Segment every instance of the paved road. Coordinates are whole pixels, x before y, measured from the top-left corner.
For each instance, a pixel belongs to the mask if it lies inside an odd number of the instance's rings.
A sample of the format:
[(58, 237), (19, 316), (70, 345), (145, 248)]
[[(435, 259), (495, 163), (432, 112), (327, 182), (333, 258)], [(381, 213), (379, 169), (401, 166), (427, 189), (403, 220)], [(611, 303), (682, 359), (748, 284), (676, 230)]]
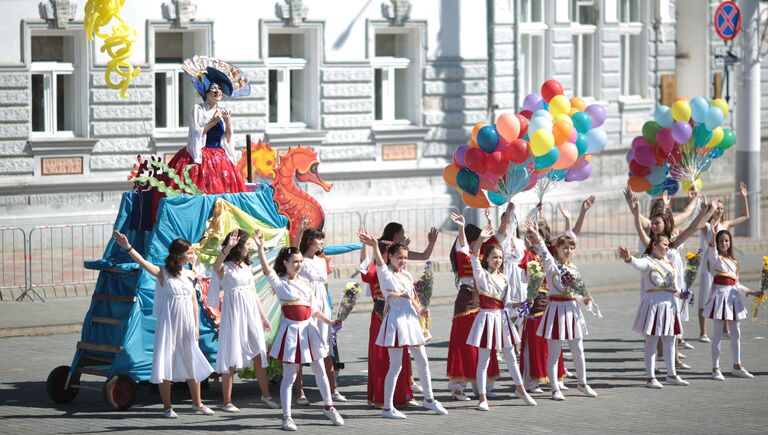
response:
[[(418, 408), (406, 408), (407, 421), (384, 420), (365, 403), (366, 355), (369, 314), (355, 312), (346, 323), (340, 340), (341, 354), (347, 366), (340, 379), (341, 390), (351, 401), (338, 406), (347, 423), (345, 428), (335, 429), (321, 416), (317, 392), (309, 388), (309, 398), (316, 403), (310, 408), (294, 406), (294, 417), (301, 431), (323, 433), (349, 433), (405, 431), (432, 432), (526, 431), (543, 432), (614, 432), (765, 433), (768, 428), (768, 418), (764, 412), (768, 379), (766, 340), (768, 325), (745, 321), (743, 327), (743, 362), (757, 377), (751, 380), (727, 377), (725, 382), (709, 381), (710, 355), (709, 346), (696, 342), (696, 348), (686, 352), (693, 370), (680, 372), (692, 384), (687, 387), (666, 386), (660, 391), (645, 389), (641, 338), (630, 330), (638, 297), (636, 289), (601, 293), (597, 298), (606, 317), (597, 319), (586, 313), (590, 334), (585, 344), (589, 382), (601, 397), (594, 399), (582, 398), (574, 388), (565, 393), (567, 400), (562, 403), (551, 401), (547, 392), (536, 397), (540, 406), (527, 408), (511, 396), (512, 384), (507, 375), (496, 385), (501, 398), (491, 401), (491, 413), (474, 411), (475, 402), (451, 402), (446, 389), (445, 365), (452, 307), (445, 304), (433, 307), (433, 342), (428, 348), (436, 394), (449, 410), (449, 416), (438, 417)], [(224, 431), (233, 433), (253, 429), (279, 429), (279, 412), (263, 408), (258, 403), (257, 387), (252, 382), (236, 384), (234, 399), (243, 412), (238, 415), (220, 413), (208, 418), (191, 414), (188, 393), (183, 390), (174, 391), (174, 400), (180, 417), (176, 422), (162, 419), (159, 398), (143, 386), (133, 408), (125, 412), (109, 412), (100, 392), (84, 390), (70, 405), (56, 405), (46, 397), (45, 380), (50, 370), (71, 360), (78, 334), (0, 338), (0, 350), (4, 363), (0, 370), (0, 433), (95, 433), (151, 431), (157, 433)], [(217, 410), (221, 404), (219, 386), (215, 384), (203, 394), (207, 403)], [(721, 366), (728, 368), (731, 362), (726, 341)], [(90, 385), (100, 388), (104, 379), (83, 376)], [(315, 384), (311, 376), (304, 376), (308, 385)], [(687, 323), (692, 333), (696, 324)]]

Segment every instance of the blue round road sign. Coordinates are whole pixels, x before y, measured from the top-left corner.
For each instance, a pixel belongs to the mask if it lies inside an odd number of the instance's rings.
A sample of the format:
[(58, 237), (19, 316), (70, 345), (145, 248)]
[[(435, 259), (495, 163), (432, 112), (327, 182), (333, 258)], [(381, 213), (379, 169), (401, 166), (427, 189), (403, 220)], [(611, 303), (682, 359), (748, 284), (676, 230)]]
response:
[(741, 19), (740, 10), (734, 1), (725, 1), (719, 5), (714, 16), (714, 23), (716, 32), (720, 38), (726, 41), (729, 41), (735, 38), (739, 33), (741, 26)]

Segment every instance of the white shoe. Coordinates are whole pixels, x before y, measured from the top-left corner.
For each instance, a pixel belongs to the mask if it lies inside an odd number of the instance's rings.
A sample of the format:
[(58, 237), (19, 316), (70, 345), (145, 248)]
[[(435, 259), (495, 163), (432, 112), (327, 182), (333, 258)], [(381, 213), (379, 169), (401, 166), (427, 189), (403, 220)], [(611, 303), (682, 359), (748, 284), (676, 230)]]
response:
[(262, 396), (260, 400), (261, 402), (265, 404), (271, 409), (279, 409), (280, 405), (274, 401), (271, 397), (266, 397)]
[(725, 379), (723, 375), (720, 370), (714, 370), (711, 375), (711, 379), (713, 380), (720, 381), (724, 381)]
[(497, 399), (501, 397), (501, 395), (497, 393), (492, 391), (488, 391), (486, 394), (487, 398), (490, 399)]
[(422, 407), (432, 410), (435, 414), (440, 415), (446, 415), (449, 413), (438, 400), (434, 399), (430, 402), (424, 400), (422, 403)]
[(192, 409), (196, 414), (205, 415), (213, 415), (216, 413), (215, 412), (203, 404), (199, 407), (192, 405)]
[(595, 398), (599, 395), (588, 385), (577, 385), (577, 389), (581, 392), (586, 396), (591, 398)]
[(678, 355), (680, 359), (687, 359), (687, 356), (682, 353), (683, 352), (678, 352)]
[(534, 387), (529, 389), (530, 388), (526, 388), (526, 391), (530, 393), (538, 394), (543, 393), (543, 391), (538, 385)]
[[(419, 403), (414, 399), (410, 399), (406, 404), (407, 406), (411, 406), (418, 407), (419, 405)], [(469, 400), (471, 399), (466, 399)]]
[(685, 341), (682, 343), (682, 347), (685, 349), (693, 349), (695, 348), (689, 341)]
[(348, 400), (347, 398), (337, 391), (338, 392), (336, 392), (332, 394), (332, 398), (334, 401), (341, 402), (347, 402)]
[(306, 406), (310, 405), (310, 403), (306, 397), (304, 396), (297, 398), (297, 404), (300, 405)]
[(576, 378), (576, 375), (571, 372), (570, 371), (566, 369), (565, 372), (565, 377), (570, 378)]
[(726, 340), (730, 340), (731, 336), (730, 337), (730, 333), (723, 333), (722, 335), (722, 339)]
[(490, 410), (489, 407), (487, 400), (485, 401), (483, 401), (478, 404), (477, 410), (482, 411), (488, 411)]
[(742, 367), (739, 369), (735, 369), (732, 371), (732, 375), (738, 377), (742, 378), (746, 378), (750, 379), (755, 377), (745, 369)]
[(681, 361), (682, 362), (676, 363), (677, 368), (685, 370), (690, 370), (691, 368), (691, 366)]
[(561, 391), (557, 390), (556, 390), (552, 392), (552, 400), (559, 401), (563, 401), (566, 399), (565, 398)]
[(344, 426), (344, 420), (338, 412), (334, 406), (329, 409), (323, 409), (323, 414), (336, 426)]
[(562, 391), (566, 391), (570, 389), (566, 386), (565, 386), (564, 382), (559, 382), (559, 389)]
[(653, 379), (648, 380), (646, 384), (646, 387), (653, 389), (663, 389), (663, 385), (655, 378), (651, 378)]
[(384, 409), (383, 411), (382, 409), (382, 417), (390, 419), (407, 419), (406, 415), (402, 413), (395, 408), (394, 407), (389, 410)]
[(679, 376), (671, 377), (668, 376), (667, 381), (667, 383), (674, 385), (681, 386), (685, 386), (689, 385), (689, 382), (682, 379)]
[(412, 392), (423, 393), (423, 389), (419, 384), (415, 383), (414, 383), (410, 385)]
[(699, 341), (703, 343), (710, 343), (711, 341), (711, 340), (708, 336), (704, 335), (699, 337)]
[(528, 406), (535, 406), (538, 404), (537, 403), (527, 392), (521, 397), (519, 393), (515, 389), (514, 393), (515, 397), (520, 398), (523, 402), (525, 404)]
[(291, 417), (287, 417), (282, 419), (281, 428), (286, 431), (297, 431), (297, 427), (292, 418)]
[(471, 399), (470, 397), (466, 395), (463, 391), (459, 391), (457, 395), (457, 391), (452, 391), (451, 395), (454, 400), (459, 401), (470, 401)]
[(175, 419), (179, 417), (178, 416), (173, 409), (169, 409), (164, 411), (163, 416), (165, 418)]
[(235, 404), (229, 403), (222, 407), (222, 411), (224, 412), (231, 413), (239, 413), (240, 411), (241, 410), (234, 405)]

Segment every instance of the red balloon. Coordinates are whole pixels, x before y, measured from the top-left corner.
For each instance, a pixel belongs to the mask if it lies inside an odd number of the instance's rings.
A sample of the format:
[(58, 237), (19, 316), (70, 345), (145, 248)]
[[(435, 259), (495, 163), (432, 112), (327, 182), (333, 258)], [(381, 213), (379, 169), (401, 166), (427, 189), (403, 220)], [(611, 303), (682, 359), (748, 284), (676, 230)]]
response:
[(486, 162), (488, 154), (480, 148), (470, 148), (466, 153), (464, 159), (467, 167), (474, 172), (479, 174), (480, 173), (485, 172)]
[[(519, 121), (520, 125), (520, 132), (518, 137), (520, 138), (524, 137), (527, 133), (528, 129), (528, 125), (530, 117), (526, 117), (521, 113), (516, 115)], [(529, 112), (530, 114), (529, 110), (524, 112)], [(528, 116), (532, 116), (532, 113), (531, 115)]]
[(657, 165), (659, 165), (663, 166), (666, 161), (667, 161), (668, 155), (661, 146), (657, 146), (656, 148), (655, 146), (656, 152), (656, 157)]
[(549, 103), (552, 98), (557, 95), (562, 95), (564, 92), (562, 85), (556, 80), (551, 79), (546, 81), (542, 84), (541, 90), (541, 94), (544, 100)]
[(532, 117), (534, 113), (528, 110), (524, 110), (519, 113), (519, 114), (528, 120), (531, 120)]
[(505, 159), (501, 151), (495, 151), (488, 156), (487, 161), (487, 165), (492, 174), (499, 176), (503, 175), (506, 171), (508, 166), (508, 159)]
[(521, 139), (517, 139), (512, 141), (506, 149), (504, 155), (505, 159), (514, 164), (519, 164), (523, 163), (528, 160), (531, 152), (529, 143), (526, 141)]
[(647, 175), (651, 172), (650, 168), (641, 164), (634, 160), (632, 160), (629, 165), (629, 169), (632, 174), (638, 176), (643, 176)]

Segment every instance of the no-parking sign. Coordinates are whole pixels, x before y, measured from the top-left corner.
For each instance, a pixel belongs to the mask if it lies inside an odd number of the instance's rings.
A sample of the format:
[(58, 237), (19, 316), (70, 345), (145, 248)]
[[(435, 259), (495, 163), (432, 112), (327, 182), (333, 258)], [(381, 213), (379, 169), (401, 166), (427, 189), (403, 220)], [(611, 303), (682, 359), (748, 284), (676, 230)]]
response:
[(735, 38), (740, 31), (741, 25), (741, 17), (740, 10), (734, 1), (725, 1), (719, 5), (715, 12), (714, 19), (715, 30), (719, 37), (725, 41), (729, 41)]

